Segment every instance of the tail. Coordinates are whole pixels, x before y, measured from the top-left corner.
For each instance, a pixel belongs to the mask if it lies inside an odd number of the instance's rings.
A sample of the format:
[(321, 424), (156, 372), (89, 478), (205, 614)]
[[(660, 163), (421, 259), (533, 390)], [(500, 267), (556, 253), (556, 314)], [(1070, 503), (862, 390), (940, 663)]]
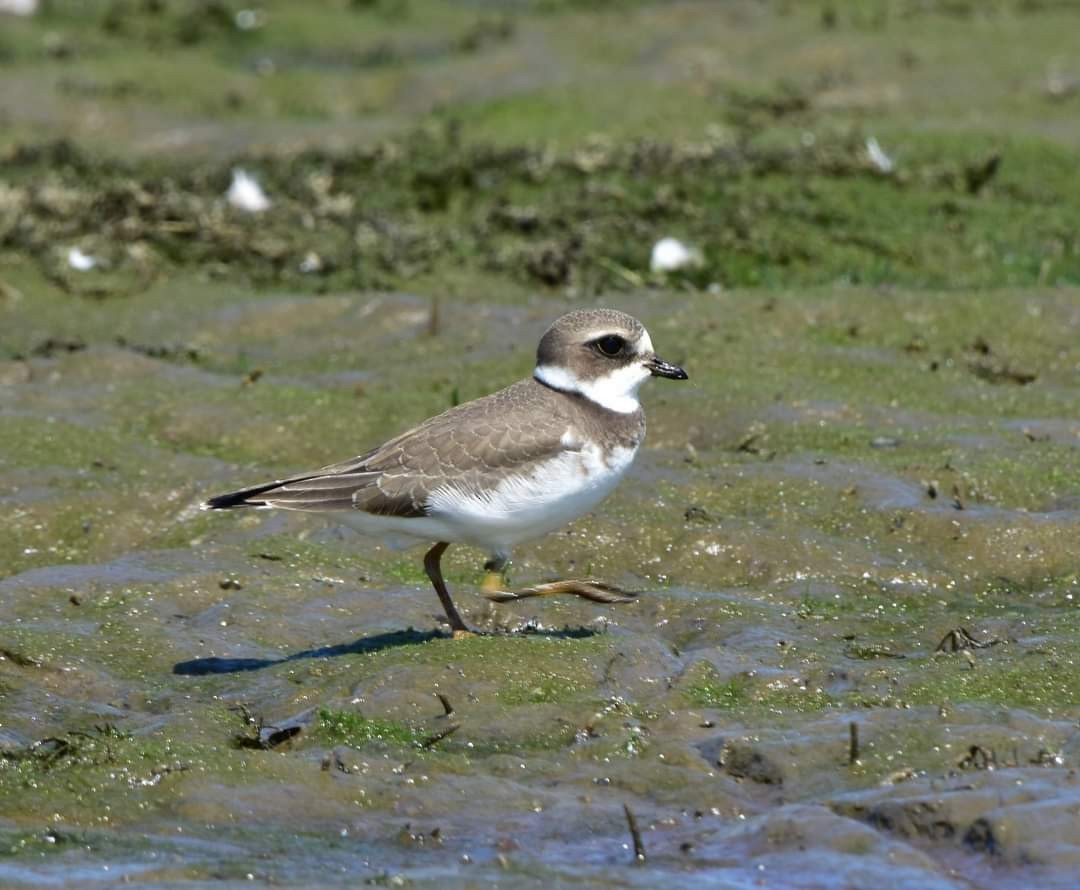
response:
[(283, 481), (280, 480), (220, 495), (210, 498), (201, 505), (203, 510), (220, 509), (228, 509), (242, 507), (264, 507), (268, 505), (266, 500), (258, 499), (259, 495), (269, 492), (283, 485)]

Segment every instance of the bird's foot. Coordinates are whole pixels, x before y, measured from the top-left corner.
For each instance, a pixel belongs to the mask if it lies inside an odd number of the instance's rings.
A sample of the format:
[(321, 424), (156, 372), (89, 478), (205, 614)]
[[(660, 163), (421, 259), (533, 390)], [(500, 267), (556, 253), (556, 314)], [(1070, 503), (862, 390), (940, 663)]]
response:
[(565, 580), (536, 585), (516, 591), (512, 591), (488, 587), (486, 578), (482, 589), (483, 595), (494, 602), (501, 603), (536, 597), (569, 594), (600, 603), (621, 603), (634, 601), (635, 595), (603, 582), (591, 580)]

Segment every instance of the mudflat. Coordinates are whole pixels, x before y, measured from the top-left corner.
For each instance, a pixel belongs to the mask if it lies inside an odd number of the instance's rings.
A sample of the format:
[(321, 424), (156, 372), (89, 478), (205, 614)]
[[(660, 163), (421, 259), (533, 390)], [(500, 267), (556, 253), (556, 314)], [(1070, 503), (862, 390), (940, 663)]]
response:
[[(1080, 70), (1072, 61), (1080, 8), (1066, 3), (442, 3), (379, 0), (320, 4), (51, 4), (35, 17), (0, 19), (0, 505), (0, 885), (235, 885), (867, 887), (1072, 886), (1080, 854), (1074, 815), (1080, 800), (1080, 201)], [(483, 554), (454, 547), (443, 564), (458, 605), (485, 636), (451, 641), (416, 552), (394, 552), (316, 517), (258, 512), (220, 517), (197, 510), (207, 495), (355, 455), (428, 416), (529, 374), (538, 335), (563, 310), (610, 304), (639, 316), (689, 383), (645, 388), (649, 435), (632, 475), (596, 513), (516, 553), (515, 584), (586, 574), (640, 592), (634, 603), (607, 607), (575, 600), (492, 605), (476, 594)], [(651, 248), (670, 236), (697, 250), (694, 263), (667, 274), (650, 270)], [(258, 180), (270, 206), (251, 214), (225, 200), (236, 167)], [(638, 863), (624, 806), (631, 811), (646, 858)]]

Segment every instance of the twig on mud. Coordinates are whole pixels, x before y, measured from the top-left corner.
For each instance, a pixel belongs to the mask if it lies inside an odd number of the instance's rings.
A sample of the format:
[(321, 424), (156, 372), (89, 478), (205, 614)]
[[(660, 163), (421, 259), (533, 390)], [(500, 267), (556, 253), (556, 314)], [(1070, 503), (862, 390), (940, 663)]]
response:
[(454, 707), (446, 696), (441, 693), (435, 693), (440, 702), (444, 710), (443, 717), (450, 717), (454, 712)]
[(241, 720), (245, 729), (243, 732), (235, 733), (232, 738), (232, 743), (235, 748), (265, 749), (261, 737), (264, 722), (262, 717), (251, 712), (247, 705), (242, 702), (227, 708), (231, 712), (237, 714)]
[(852, 721), (849, 724), (849, 765), (855, 765), (859, 760), (860, 747), (859, 740), (858, 722)]
[(21, 667), (42, 667), (42, 662), (32, 656), (26, 655), (15, 650), (4, 647), (0, 647), (0, 660), (5, 659)]
[(422, 749), (429, 749), (433, 747), (441, 741), (460, 729), (460, 724), (454, 724), (421, 740), (417, 744)]
[(639, 828), (635, 817), (628, 805), (624, 803), (623, 807), (633, 844), (635, 863), (645, 863), (646, 859), (646, 852)]
[(977, 745), (971, 745), (968, 752), (957, 764), (960, 769), (991, 770), (998, 766), (996, 752), (992, 749), (987, 749)]
[(244, 702), (228, 708), (233, 712), (238, 714), (243, 721), (246, 731), (234, 734), (232, 741), (233, 746), (240, 749), (271, 750), (299, 735), (302, 731), (302, 726), (295, 724), (280, 726), (265, 723), (261, 715), (253, 714)]
[(957, 627), (946, 633), (936, 647), (934, 652), (954, 652), (972, 649), (984, 649), (1006, 641), (996, 637), (983, 641), (977, 640), (964, 627)]

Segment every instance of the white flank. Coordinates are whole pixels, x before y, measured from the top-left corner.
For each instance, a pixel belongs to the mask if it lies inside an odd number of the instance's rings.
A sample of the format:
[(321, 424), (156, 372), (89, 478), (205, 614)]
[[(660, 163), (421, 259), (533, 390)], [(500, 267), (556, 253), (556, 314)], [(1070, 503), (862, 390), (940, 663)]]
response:
[(439, 539), (462, 541), (482, 547), (493, 553), (508, 553), (516, 544), (539, 537), (592, 510), (609, 495), (631, 464), (636, 454), (637, 448), (618, 448), (606, 453), (598, 445), (590, 444), (580, 450), (564, 452), (534, 468), (531, 473), (509, 476), (491, 490), (463, 489), (451, 483), (435, 491), (430, 500), (431, 516), (425, 518), (441, 523), (453, 536)]
[(94, 256), (84, 253), (79, 247), (73, 247), (68, 251), (67, 258), (68, 265), (73, 269), (77, 271), (90, 271), (98, 265), (98, 261)]
[(353, 511), (340, 511), (324, 514), (334, 522), (346, 525), (364, 535), (378, 538), (383, 545), (392, 550), (403, 550), (413, 546), (422, 541), (430, 542), (441, 541), (459, 542), (465, 540), (454, 536), (454, 531), (444, 522), (429, 516), (419, 517), (397, 517), (371, 514), (358, 510)]
[(665, 237), (656, 242), (651, 250), (650, 269), (655, 274), (676, 271), (684, 268), (701, 266), (702, 258), (700, 251), (687, 245), (673, 237)]
[(619, 448), (605, 455), (597, 445), (591, 445), (581, 450), (564, 452), (540, 465), (532, 473), (510, 476), (492, 490), (464, 489), (449, 483), (434, 492), (429, 503), (431, 514), (420, 517), (400, 517), (368, 514), (361, 511), (344, 511), (332, 513), (333, 519), (368, 535), (379, 537), (391, 549), (402, 549), (423, 542), (442, 541), (471, 544), (493, 555), (508, 556), (517, 544), (543, 536), (593, 509), (609, 495), (631, 464), (638, 449)]
[(232, 172), (232, 180), (226, 195), (226, 199), (230, 205), (245, 212), (254, 213), (262, 212), (270, 208), (271, 202), (257, 180), (241, 168), (234, 168)]
[(537, 366), (533, 375), (539, 381), (560, 391), (579, 393), (605, 408), (620, 413), (632, 413), (640, 408), (637, 392), (641, 384), (652, 374), (643, 364), (632, 364), (620, 368), (607, 375), (591, 380), (582, 380), (566, 369), (550, 365)]

